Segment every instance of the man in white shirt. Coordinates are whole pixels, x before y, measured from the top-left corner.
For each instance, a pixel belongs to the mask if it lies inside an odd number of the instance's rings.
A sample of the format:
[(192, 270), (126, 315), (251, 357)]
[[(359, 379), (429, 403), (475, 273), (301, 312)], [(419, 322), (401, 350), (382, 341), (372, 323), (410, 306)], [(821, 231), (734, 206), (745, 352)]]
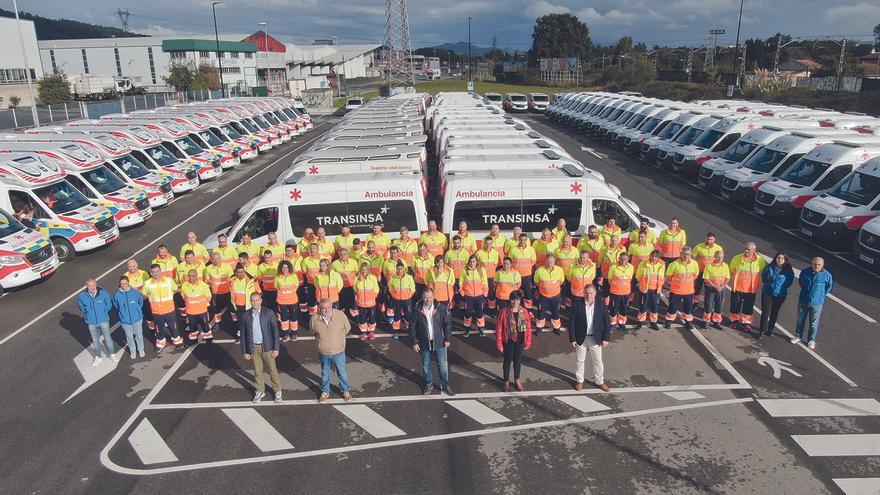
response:
[(604, 367), (602, 359), (602, 351), (609, 343), (611, 326), (609, 316), (603, 301), (595, 296), (597, 292), (594, 285), (588, 285), (585, 290), (585, 298), (575, 300), (571, 310), (569, 333), (569, 340), (576, 352), (575, 385), (575, 390), (582, 390), (584, 379), (585, 364), (587, 353), (590, 355), (595, 386), (606, 392), (611, 388), (604, 382)]

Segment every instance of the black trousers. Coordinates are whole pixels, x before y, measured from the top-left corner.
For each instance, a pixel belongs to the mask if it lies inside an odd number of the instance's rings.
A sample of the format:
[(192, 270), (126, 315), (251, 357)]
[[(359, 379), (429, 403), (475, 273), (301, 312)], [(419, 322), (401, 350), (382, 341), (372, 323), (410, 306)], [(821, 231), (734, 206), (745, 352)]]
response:
[(763, 333), (771, 330), (775, 327), (779, 311), (786, 299), (786, 296), (773, 296), (769, 294), (763, 293), (761, 295), (761, 312), (760, 331)]
[(510, 370), (511, 362), (513, 365), (514, 379), (517, 380), (520, 378), (522, 353), (523, 353), (525, 336), (519, 336), (518, 340), (514, 342), (510, 340), (503, 344), (503, 381), (507, 382), (510, 381)]

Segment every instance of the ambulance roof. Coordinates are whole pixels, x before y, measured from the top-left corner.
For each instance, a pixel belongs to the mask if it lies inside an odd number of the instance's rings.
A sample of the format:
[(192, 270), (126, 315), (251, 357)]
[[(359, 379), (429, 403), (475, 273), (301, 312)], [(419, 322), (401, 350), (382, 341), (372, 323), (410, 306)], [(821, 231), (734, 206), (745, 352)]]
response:
[(880, 141), (875, 141), (872, 143), (856, 143), (849, 141), (836, 141), (824, 144), (814, 148), (810, 151), (805, 156), (813, 160), (825, 163), (833, 163), (843, 158), (863, 156), (866, 161), (869, 157), (869, 155), (880, 152)]
[(880, 176), (880, 156), (876, 156), (871, 158), (860, 166), (857, 171), (868, 175), (875, 176)]
[(589, 181), (596, 184), (606, 184), (603, 180), (574, 166), (564, 166), (559, 168), (530, 170), (514, 169), (495, 169), (460, 172), (443, 177), (447, 187), (478, 182), (489, 188), (495, 187), (492, 181), (510, 179), (537, 181), (571, 180), (573, 178)]
[(553, 149), (548, 148), (538, 153), (533, 153), (525, 154), (514, 151), (508, 154), (493, 154), (481, 155), (477, 154), (460, 157), (448, 156), (443, 159), (444, 164), (450, 164), (462, 162), (498, 162), (521, 161), (544, 161), (548, 162), (562, 160), (571, 160), (571, 158), (561, 155)]
[(138, 116), (134, 116), (130, 118), (122, 117), (117, 117), (109, 118), (106, 116), (94, 125), (140, 126), (149, 128), (160, 127), (163, 132), (166, 130), (176, 134), (188, 134), (188, 130), (180, 123), (170, 118), (158, 118), (154, 119), (146, 118), (138, 118)]
[(405, 181), (411, 184), (415, 178), (421, 180), (422, 174), (417, 171), (366, 171), (342, 174), (310, 174), (306, 171), (297, 171), (284, 180), (283, 184), (287, 185), (296, 184), (302, 185), (317, 184), (361, 182), (369, 182), (377, 184), (386, 184), (390, 182), (398, 182)]
[(83, 126), (67, 127), (41, 128), (29, 130), (28, 132), (35, 131), (34, 134), (53, 134), (76, 135), (97, 135), (101, 134), (118, 136), (119, 132), (133, 136), (139, 141), (146, 145), (153, 144), (157, 144), (161, 142), (161, 138), (148, 129), (137, 126), (93, 126), (81, 125)]
[(401, 146), (367, 149), (356, 149), (352, 150), (344, 149), (332, 149), (308, 151), (303, 153), (294, 159), (294, 163), (323, 158), (338, 159), (341, 161), (366, 161), (366, 160), (419, 158), (424, 151), (424, 147), (399, 145)]
[(104, 133), (79, 133), (73, 132), (55, 133), (51, 132), (41, 133), (32, 133), (30, 129), (22, 136), (21, 140), (65, 142), (79, 142), (94, 143), (109, 150), (114, 154), (121, 154), (128, 153), (132, 150), (124, 143), (107, 131)]
[(51, 158), (35, 153), (17, 152), (19, 153), (0, 153), (0, 181), (7, 184), (25, 187), (35, 187), (55, 182), (65, 177), (66, 173), (62, 167)]
[(0, 143), (0, 152), (4, 153), (15, 152), (47, 152), (60, 157), (64, 158), (65, 165), (70, 164), (77, 168), (83, 167), (88, 168), (100, 165), (104, 163), (104, 159), (75, 142), (44, 142), (32, 141), (28, 142), (12, 141), (4, 141)]

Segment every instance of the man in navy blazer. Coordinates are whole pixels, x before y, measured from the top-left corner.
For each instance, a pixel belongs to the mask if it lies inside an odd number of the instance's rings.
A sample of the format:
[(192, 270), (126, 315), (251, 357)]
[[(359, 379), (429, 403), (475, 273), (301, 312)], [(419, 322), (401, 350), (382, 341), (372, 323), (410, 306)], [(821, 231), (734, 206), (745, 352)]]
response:
[(602, 358), (602, 349), (608, 346), (611, 330), (610, 318), (603, 300), (595, 296), (597, 292), (594, 285), (588, 285), (585, 290), (585, 299), (574, 298), (570, 318), (570, 324), (568, 329), (569, 339), (576, 352), (577, 361), (575, 375), (576, 379), (575, 390), (581, 390), (583, 386), (586, 355), (590, 354), (595, 385), (602, 390), (607, 392), (610, 388), (604, 381), (604, 368)]
[(251, 296), (251, 309), (245, 311), (240, 318), (241, 330), (241, 347), (245, 360), (253, 360), (255, 370), (256, 388), (253, 401), (258, 402), (265, 396), (264, 371), (264, 364), (268, 368), (274, 393), (274, 400), (279, 403), (282, 399), (282, 390), (275, 360), (279, 354), (280, 344), (280, 334), (277, 318), (274, 312), (262, 306), (262, 298), (259, 293), (255, 293)]

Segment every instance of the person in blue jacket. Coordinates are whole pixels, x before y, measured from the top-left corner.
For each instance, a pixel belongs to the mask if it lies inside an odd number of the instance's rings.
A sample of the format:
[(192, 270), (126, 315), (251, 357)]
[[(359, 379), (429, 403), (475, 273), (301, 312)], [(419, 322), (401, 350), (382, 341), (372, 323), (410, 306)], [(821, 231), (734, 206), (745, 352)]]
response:
[(796, 336), (790, 340), (793, 345), (802, 341), (805, 327), (809, 321), (808, 347), (814, 350), (822, 311), (827, 295), (831, 293), (834, 283), (831, 273), (824, 269), (824, 258), (816, 257), (811, 260), (811, 266), (804, 269), (800, 274), (799, 283), (801, 290), (799, 297), (796, 330)]
[(773, 258), (771, 263), (766, 266), (762, 273), (761, 315), (759, 331), (756, 338), (760, 338), (764, 335), (771, 336), (777, 320), (779, 312), (786, 299), (789, 287), (793, 284), (795, 276), (786, 254), (779, 251)]
[(118, 362), (115, 353), (115, 347), (110, 330), (110, 311), (113, 304), (107, 290), (97, 285), (96, 279), (88, 279), (86, 283), (86, 288), (78, 296), (77, 303), (84, 320), (90, 331), (94, 353), (93, 366), (98, 365), (102, 360), (101, 336), (104, 336), (104, 344), (109, 357), (114, 363)]
[(119, 286), (113, 297), (113, 305), (117, 311), (119, 321), (124, 331), (131, 358), (135, 359), (138, 354), (141, 358), (145, 356), (142, 325), (143, 321), (143, 297), (140, 292), (131, 287), (129, 279), (126, 275), (120, 277)]

